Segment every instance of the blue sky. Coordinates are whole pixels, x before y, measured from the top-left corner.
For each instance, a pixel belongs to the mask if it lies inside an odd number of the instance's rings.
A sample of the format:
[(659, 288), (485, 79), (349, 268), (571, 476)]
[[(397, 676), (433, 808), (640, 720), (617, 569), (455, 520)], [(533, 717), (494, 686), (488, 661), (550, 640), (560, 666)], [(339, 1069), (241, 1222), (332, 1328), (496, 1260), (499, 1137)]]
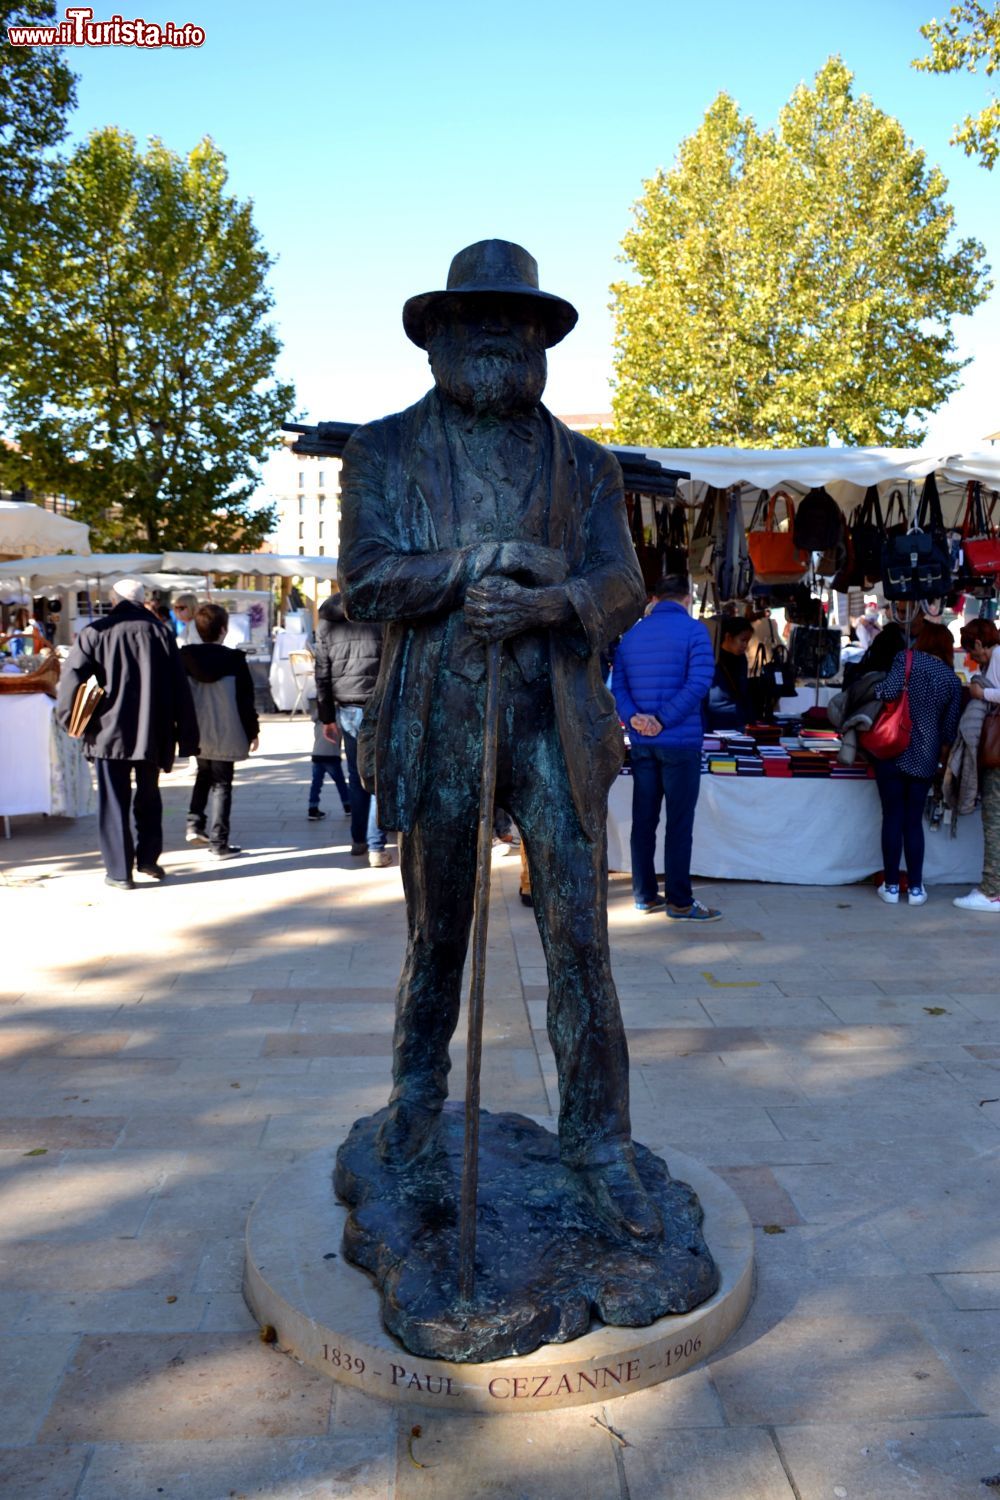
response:
[[(111, 123), (184, 151), (207, 132), (227, 154), (233, 191), (254, 201), (256, 222), (276, 263), (272, 276), (284, 375), (294, 380), (303, 417), (367, 420), (415, 400), (429, 383), (425, 357), (403, 335), (399, 313), (406, 296), (443, 285), (452, 253), (479, 238), (497, 236), (521, 241), (539, 261), (542, 286), (568, 297), (580, 311), (579, 327), (551, 356), (547, 404), (563, 413), (610, 409), (611, 331), (608, 285), (621, 271), (615, 259), (643, 180), (670, 162), (719, 90), (727, 90), (762, 125), (770, 124), (794, 87), (837, 51), (856, 74), (856, 87), (902, 121), (908, 133), (948, 175), (959, 232), (983, 240), (1000, 281), (1000, 171), (988, 174), (947, 143), (954, 122), (986, 100), (986, 79), (918, 74), (908, 64), (924, 47), (917, 28), (935, 11), (918, 0), (840, 0), (837, 5), (636, 0), (621, 6), (589, 0), (512, 0), (486, 7), (446, 0), (423, 3), (226, 3), (222, 0), (167, 0), (163, 3), (91, 0), (97, 20), (114, 14), (202, 25), (207, 41), (199, 50), (69, 49), (68, 60), (81, 77), (74, 135)], [(944, 449), (968, 448), (999, 425), (1000, 293), (956, 326), (963, 355), (975, 355), (962, 391), (932, 420), (931, 440)]]

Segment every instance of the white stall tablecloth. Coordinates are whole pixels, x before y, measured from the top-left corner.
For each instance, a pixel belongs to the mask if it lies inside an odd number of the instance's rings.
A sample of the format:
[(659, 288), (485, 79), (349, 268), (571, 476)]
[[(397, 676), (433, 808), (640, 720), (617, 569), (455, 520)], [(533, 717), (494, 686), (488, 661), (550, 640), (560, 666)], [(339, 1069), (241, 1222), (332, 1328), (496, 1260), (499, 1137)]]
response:
[(52, 813), (51, 789), (50, 731), (54, 704), (52, 699), (42, 692), (0, 696), (0, 816)]
[[(867, 878), (883, 868), (880, 841), (881, 809), (875, 781), (837, 781), (820, 778), (727, 777), (702, 775), (695, 819), (692, 873), (703, 877), (810, 885), (844, 885)], [(977, 883), (982, 873), (983, 843), (981, 815), (977, 812), (959, 820), (958, 837), (952, 839), (947, 825), (935, 832), (926, 825), (925, 884)], [(630, 846), (632, 777), (619, 775), (611, 790), (608, 822), (610, 869), (631, 871)], [(657, 869), (662, 866), (663, 814), (657, 834)]]

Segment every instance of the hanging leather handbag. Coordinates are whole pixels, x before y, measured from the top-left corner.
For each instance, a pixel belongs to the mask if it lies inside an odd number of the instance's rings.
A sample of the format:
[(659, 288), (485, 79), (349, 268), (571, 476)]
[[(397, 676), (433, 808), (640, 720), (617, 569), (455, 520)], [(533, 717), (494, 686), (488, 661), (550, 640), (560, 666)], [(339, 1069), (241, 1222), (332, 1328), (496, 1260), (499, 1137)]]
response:
[(791, 659), (798, 676), (815, 679), (828, 679), (836, 676), (840, 669), (841, 639), (839, 630), (820, 626), (796, 626), (792, 632), (790, 644)]
[(741, 486), (735, 486), (727, 492), (725, 528), (721, 549), (717, 546), (714, 567), (715, 578), (721, 601), (744, 600), (750, 595), (754, 578), (754, 571), (748, 554), (746, 533), (743, 518)]
[(762, 665), (760, 675), (768, 684), (771, 694), (775, 697), (795, 696), (797, 691), (796, 674), (788, 660), (785, 648), (780, 645), (773, 647), (771, 661)]
[(885, 705), (870, 730), (864, 731), (858, 737), (860, 746), (876, 759), (885, 760), (893, 759), (904, 751), (909, 745), (912, 733), (912, 724), (908, 692), (908, 687), (913, 656), (913, 651), (906, 651), (904, 685), (899, 697)]
[(997, 497), (994, 493), (988, 512), (983, 499), (982, 488), (978, 481), (969, 484), (965, 515), (962, 528), (963, 548), (968, 572), (975, 577), (991, 577), (1000, 572), (1000, 537), (992, 519)]
[(1000, 707), (990, 706), (982, 724), (978, 753), (978, 766), (980, 770), (1000, 770)]
[(699, 507), (695, 523), (690, 535), (689, 556), (689, 571), (693, 581), (704, 582), (712, 578), (712, 559), (715, 543), (717, 501), (719, 492), (710, 486)]
[(864, 500), (852, 519), (850, 531), (854, 562), (850, 583), (852, 587), (865, 588), (881, 579), (881, 552), (886, 533), (877, 486), (871, 485), (866, 492)]
[(661, 569), (664, 575), (686, 574), (688, 570), (688, 532), (686, 511), (682, 502), (678, 501), (673, 505), (662, 504), (659, 510), (657, 525), (657, 532)]
[[(756, 506), (747, 538), (747, 546), (756, 576), (761, 583), (794, 583), (803, 577), (809, 566), (809, 556), (795, 545), (794, 535), (795, 503), (785, 491), (776, 491), (772, 498), (763, 490)], [(777, 524), (776, 509), (779, 498), (784, 500), (787, 523), (787, 530), (780, 531)]]

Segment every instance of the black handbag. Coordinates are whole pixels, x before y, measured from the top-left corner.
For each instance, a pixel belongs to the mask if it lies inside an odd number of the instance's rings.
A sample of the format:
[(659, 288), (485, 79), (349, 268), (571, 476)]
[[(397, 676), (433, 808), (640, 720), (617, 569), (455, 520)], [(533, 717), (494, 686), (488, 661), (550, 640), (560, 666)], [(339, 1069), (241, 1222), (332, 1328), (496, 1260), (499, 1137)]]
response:
[(841, 649), (839, 629), (815, 626), (797, 626), (792, 633), (790, 645), (792, 662), (798, 676), (811, 678), (826, 679), (835, 677), (839, 673)]
[[(760, 661), (758, 674), (767, 691), (775, 698), (794, 696), (797, 690), (795, 672), (788, 660), (784, 646), (775, 646), (772, 650), (771, 661)], [(763, 656), (763, 647), (758, 647), (758, 655)]]
[(846, 565), (836, 576), (831, 585), (834, 590), (844, 592), (851, 588), (863, 588), (877, 582), (881, 576), (881, 552), (885, 535), (885, 527), (880, 504), (877, 486), (872, 485), (867, 490), (863, 501), (852, 513), (849, 523), (849, 551)]

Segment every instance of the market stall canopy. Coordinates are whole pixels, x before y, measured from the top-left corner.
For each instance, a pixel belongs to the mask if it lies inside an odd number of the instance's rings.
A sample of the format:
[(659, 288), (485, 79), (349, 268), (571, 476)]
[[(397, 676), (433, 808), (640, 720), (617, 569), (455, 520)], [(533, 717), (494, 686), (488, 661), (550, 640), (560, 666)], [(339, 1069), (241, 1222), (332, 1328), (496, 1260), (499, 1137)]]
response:
[(965, 486), (971, 479), (981, 482), (987, 490), (1000, 490), (1000, 452), (988, 450), (947, 455), (931, 449), (865, 448), (744, 449), (733, 447), (709, 447), (701, 448), (644, 448), (634, 450), (668, 468), (686, 470), (692, 478), (680, 488), (695, 500), (707, 485), (724, 488), (740, 484), (752, 499), (760, 491), (786, 487), (800, 494), (822, 484), (846, 511), (861, 501), (866, 487), (875, 484), (885, 493), (912, 480), (919, 486), (930, 473), (936, 474), (946, 522), (956, 525), (965, 500)]
[(283, 556), (275, 554), (236, 554), (170, 552), (151, 554), (105, 554), (40, 556), (0, 564), (0, 578), (31, 578), (37, 586), (113, 579), (118, 577), (161, 573), (202, 574), (257, 574), (265, 576), (298, 577), (328, 580), (337, 578), (337, 559), (328, 557)]
[(260, 553), (248, 554), (201, 553), (189, 552), (165, 552), (163, 556), (163, 571), (208, 572), (223, 574), (258, 574), (263, 576), (300, 577), (322, 580), (335, 580), (337, 576), (337, 559), (326, 556), (322, 557)]
[(28, 557), (0, 564), (0, 578), (20, 577), (33, 580), (36, 585), (70, 584), (74, 582), (126, 576), (159, 568), (163, 554), (72, 554)]
[(39, 556), (60, 548), (70, 548), (77, 554), (89, 553), (89, 526), (55, 513), (29, 501), (1, 500), (0, 505), (0, 555), (14, 555), (18, 558)]

